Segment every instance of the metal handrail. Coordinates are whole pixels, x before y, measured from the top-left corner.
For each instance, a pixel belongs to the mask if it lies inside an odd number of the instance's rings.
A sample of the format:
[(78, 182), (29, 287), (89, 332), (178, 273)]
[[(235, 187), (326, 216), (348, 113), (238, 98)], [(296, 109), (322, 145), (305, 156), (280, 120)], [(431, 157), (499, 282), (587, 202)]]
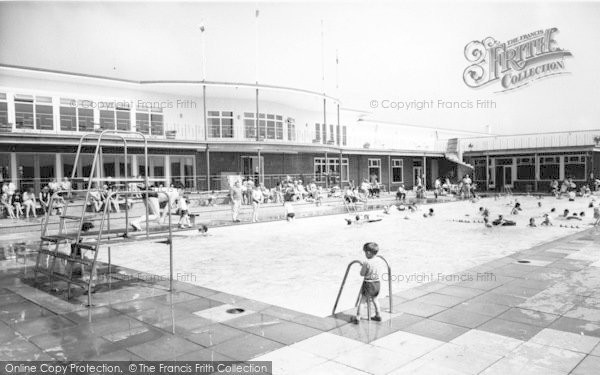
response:
[(393, 302), (392, 289), (392, 285), (391, 268), (388, 262), (383, 256), (379, 255), (377, 255), (378, 258), (382, 259), (385, 263), (387, 267), (388, 273), (388, 279), (389, 299), (389, 312), (393, 314)]
[(358, 260), (354, 260), (348, 264), (346, 271), (339, 290), (334, 306), (332, 311), (332, 315), (334, 315), (345, 284), (347, 277), (352, 266), (357, 263), (362, 265), (362, 262)]
[[(346, 281), (350, 270), (353, 265), (357, 263), (362, 265), (362, 262), (358, 260), (354, 260), (348, 264), (346, 271), (339, 290), (332, 312), (332, 315), (334, 315)], [(391, 277), (388, 277), (389, 299), (389, 312), (393, 314), (393, 303), (392, 288), (392, 284)], [(391, 276), (391, 268), (387, 260), (381, 255), (377, 255), (376, 257), (381, 259), (385, 262), (388, 272), (388, 276)], [(356, 306), (360, 301), (360, 291), (358, 296)]]

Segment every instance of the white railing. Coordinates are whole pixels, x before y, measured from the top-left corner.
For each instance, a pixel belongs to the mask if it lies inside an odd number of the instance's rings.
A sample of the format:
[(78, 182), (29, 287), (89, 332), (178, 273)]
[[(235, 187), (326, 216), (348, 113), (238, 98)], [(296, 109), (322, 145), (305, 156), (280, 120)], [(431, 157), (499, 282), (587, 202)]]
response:
[[(380, 130), (375, 132), (354, 130), (352, 126), (347, 126), (346, 142), (344, 146), (341, 134), (339, 146), (337, 134), (332, 139), (328, 127), (327, 141), (315, 138), (314, 128), (297, 124), (292, 139), (289, 139), (286, 125), (283, 129), (282, 139), (272, 139), (268, 137), (261, 137), (261, 142), (272, 144), (288, 144), (339, 147), (358, 149), (383, 150), (408, 150), (425, 152), (436, 150), (435, 143), (432, 139), (413, 136), (402, 136), (396, 132), (388, 132)], [(200, 125), (185, 123), (165, 123), (163, 135), (147, 134), (148, 140), (172, 140), (190, 142), (204, 142), (206, 138), (204, 127)], [(256, 137), (246, 137), (245, 129), (242, 124), (234, 124), (233, 137), (208, 137), (209, 142), (216, 143), (249, 143), (256, 142)], [(56, 128), (52, 130), (28, 129), (14, 128), (3, 133), (9, 132), (15, 134), (55, 135), (80, 137), (84, 132), (60, 130)]]

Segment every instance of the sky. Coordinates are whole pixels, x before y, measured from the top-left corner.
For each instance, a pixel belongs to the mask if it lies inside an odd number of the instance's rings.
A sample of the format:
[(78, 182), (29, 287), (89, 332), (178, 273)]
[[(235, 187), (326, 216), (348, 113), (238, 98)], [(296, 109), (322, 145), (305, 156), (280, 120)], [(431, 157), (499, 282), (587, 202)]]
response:
[[(597, 46), (600, 35), (600, 2), (569, 2), (365, 1), (337, 2), (243, 2), (167, 2), (103, 2), (6, 2), (0, 3), (0, 63), (140, 80), (202, 80), (203, 51), (199, 24), (204, 24), (206, 79), (216, 81), (251, 82), (295, 87), (327, 93), (340, 98), (343, 107), (371, 112), (371, 118), (409, 124), (483, 132), (489, 125), (493, 133), (504, 134), (593, 129), (599, 129), (600, 109), (600, 51)], [(464, 56), (465, 46), (472, 41), (493, 37), (501, 43), (534, 31), (558, 27), (555, 39), (558, 46), (573, 53), (564, 61), (566, 73), (533, 82), (525, 87), (505, 92), (496, 84), (474, 89), (463, 83), (463, 72), (470, 64)], [(411, 108), (386, 108), (397, 102), (413, 103)], [(431, 105), (418, 111), (416, 104), (425, 102)], [(488, 108), (477, 108), (477, 100), (488, 104)], [(254, 9), (260, 9), (257, 22)]]

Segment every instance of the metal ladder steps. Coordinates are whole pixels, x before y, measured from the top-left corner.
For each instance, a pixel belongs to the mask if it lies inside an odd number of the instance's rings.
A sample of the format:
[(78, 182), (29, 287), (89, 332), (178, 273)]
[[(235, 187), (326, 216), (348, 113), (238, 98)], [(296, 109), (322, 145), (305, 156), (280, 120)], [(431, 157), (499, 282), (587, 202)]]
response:
[[(81, 216), (69, 215), (61, 215), (60, 217), (61, 219), (70, 220), (74, 220), (78, 221), (81, 220)], [(96, 217), (92, 216), (84, 216), (83, 218), (84, 222), (87, 221), (92, 220)]]
[(82, 264), (88, 266), (92, 266), (92, 261), (91, 261), (87, 259), (78, 257), (74, 257), (68, 254), (47, 250), (41, 249), (43, 250), (39, 250), (39, 253), (65, 260), (69, 262), (77, 263)]
[[(42, 241), (46, 241), (50, 242), (57, 243), (64, 241), (69, 241), (71, 242), (75, 240), (75, 237), (69, 236), (55, 235), (51, 235), (53, 236), (42, 236), (41, 239)], [(81, 243), (71, 244), (81, 249), (92, 250), (96, 250), (96, 244)]]
[(83, 281), (70, 278), (66, 275), (58, 273), (53, 272), (47, 269), (39, 267), (35, 267), (35, 272), (43, 273), (44, 274), (56, 279), (81, 287), (81, 288), (86, 289), (90, 286), (88, 283)]

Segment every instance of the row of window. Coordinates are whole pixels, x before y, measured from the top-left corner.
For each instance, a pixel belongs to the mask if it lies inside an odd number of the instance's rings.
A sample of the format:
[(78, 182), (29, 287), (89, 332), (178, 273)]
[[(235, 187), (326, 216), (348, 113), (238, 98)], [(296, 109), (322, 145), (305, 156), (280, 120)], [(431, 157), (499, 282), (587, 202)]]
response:
[[(16, 153), (16, 175), (20, 188), (25, 189), (31, 187), (38, 191), (56, 177), (56, 154), (50, 154)], [(170, 165), (170, 182), (182, 184), (187, 187), (193, 187), (195, 183), (194, 178), (194, 168), (195, 160), (194, 156), (187, 156), (171, 155), (169, 159)], [(112, 176), (117, 178), (125, 176), (125, 161), (123, 155), (105, 154), (102, 157), (102, 162), (97, 164), (104, 176)], [(161, 180), (165, 183), (166, 160), (165, 155), (148, 155), (148, 167), (149, 177), (153, 180)], [(127, 162), (128, 176), (143, 176), (145, 172), (145, 155), (129, 155)], [(81, 154), (77, 169), (77, 176), (90, 176), (93, 160), (93, 154)], [(0, 181), (14, 180), (10, 174), (11, 159), (9, 153), (0, 153)], [(60, 163), (64, 176), (70, 177), (74, 166), (75, 154), (60, 154)], [(137, 170), (132, 170), (133, 158), (136, 158)]]
[[(538, 158), (539, 160), (539, 180), (556, 180), (560, 179), (560, 172), (561, 156), (542, 156)], [(584, 155), (566, 155), (564, 158), (564, 176), (573, 178), (578, 180), (582, 180), (586, 178), (586, 160)], [(530, 156), (528, 157), (520, 157), (516, 158), (516, 176), (517, 180), (536, 180), (536, 166), (535, 157)], [(486, 172), (485, 159), (475, 159), (473, 162), (475, 169), (475, 176), (480, 180), (485, 180)], [(494, 161), (496, 168), (504, 167), (513, 168), (513, 158), (496, 158)], [(495, 172), (491, 170), (491, 161), (494, 159), (490, 159), (490, 163), (489, 180), (494, 181)]]
[[(61, 97), (59, 111), (59, 126), (61, 131), (74, 131), (87, 132), (94, 131), (96, 124), (94, 120), (94, 107), (103, 107), (98, 112), (98, 127), (103, 130), (123, 130), (128, 131), (132, 130), (131, 121), (132, 123), (131, 109), (126, 102), (115, 105), (100, 106), (90, 100), (78, 100)], [(14, 97), (15, 129), (55, 130), (54, 109), (51, 97), (16, 94)], [(164, 135), (164, 121), (161, 108), (136, 108), (134, 114), (136, 130), (146, 135)], [(6, 94), (0, 93), (0, 124), (8, 124), (8, 106)]]
[[(340, 158), (314, 158), (314, 174), (316, 182), (324, 182), (327, 175), (340, 176)], [(404, 182), (403, 178), (404, 174), (403, 163), (403, 159), (392, 159), (391, 169), (392, 175), (392, 183), (400, 183)], [(381, 159), (368, 159), (368, 173), (372, 181), (375, 178), (377, 182), (381, 182)], [(342, 158), (341, 171), (341, 180), (344, 182), (348, 182), (349, 175), (348, 173), (349, 163), (347, 158)]]
[[(87, 100), (78, 100), (67, 98), (61, 98), (59, 107), (60, 131), (72, 131), (87, 132), (94, 131), (96, 127), (103, 130), (132, 130), (132, 121), (135, 121), (135, 130), (147, 135), (164, 135), (164, 119), (161, 108), (139, 108), (131, 109), (129, 102), (111, 103), (104, 105)], [(16, 94), (14, 98), (15, 120), (15, 128), (20, 129), (54, 130), (54, 109), (51, 97)], [(243, 121), (245, 139), (259, 139), (296, 141), (296, 126), (294, 118), (289, 117), (285, 121), (282, 115), (263, 113), (259, 113), (258, 127), (256, 121), (256, 113), (245, 112)], [(209, 111), (207, 115), (208, 133), (210, 138), (234, 138), (234, 116), (232, 111)], [(345, 145), (347, 144), (346, 126), (339, 126), (329, 125), (329, 140), (327, 136), (327, 124), (315, 124), (316, 134), (316, 139), (319, 143)], [(6, 94), (0, 92), (0, 124), (8, 124), (8, 106)], [(93, 111), (98, 107), (96, 115)], [(95, 116), (99, 119), (95, 123)]]

